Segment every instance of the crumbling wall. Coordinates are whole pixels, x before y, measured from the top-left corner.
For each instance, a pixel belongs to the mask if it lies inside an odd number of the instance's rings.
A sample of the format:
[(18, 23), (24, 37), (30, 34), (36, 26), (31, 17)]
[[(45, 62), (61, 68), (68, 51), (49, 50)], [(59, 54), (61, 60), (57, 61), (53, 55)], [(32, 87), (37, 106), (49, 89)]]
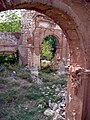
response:
[[(90, 118), (90, 92), (89, 94), (90, 88), (90, 5), (89, 0), (12, 0), (3, 0), (1, 1), (0, 2), (0, 11), (4, 11), (5, 10), (18, 8), (33, 9), (38, 11), (50, 17), (59, 25), (60, 25), (65, 34), (67, 38), (70, 50), (70, 65), (75, 71), (76, 76), (73, 76), (69, 77), (68, 84), (67, 106), (66, 111), (66, 120), (89, 120)], [(78, 65), (80, 69), (84, 69), (83, 74), (80, 71), (80, 85), (77, 85), (79, 74), (77, 73), (76, 66), (78, 70)], [(72, 78), (75, 77), (74, 79), (73, 79), (76, 84), (76, 87), (79, 86), (77, 90), (79, 92), (72, 92), (74, 91), (72, 83)], [(71, 75), (72, 71), (72, 69), (70, 73)]]
[(6, 32), (7, 33), (0, 32), (0, 54), (7, 54), (14, 53), (18, 50), (18, 46), (19, 40), (21, 34), (20, 33), (16, 33)]
[[(53, 60), (55, 64), (53, 64), (54, 68), (56, 65), (58, 69), (60, 69), (59, 65), (60, 61), (62, 61), (64, 65), (64, 67), (67, 63), (67, 59), (69, 54), (69, 50), (66, 38), (61, 29), (57, 24), (55, 24), (53, 20), (46, 16), (40, 13), (33, 11), (28, 11), (30, 10), (26, 11), (26, 9), (23, 13), (22, 11), (22, 22), (21, 20), (22, 25), (21, 30), (23, 38), (23, 43), (21, 44), (26, 44), (27, 46), (28, 55), (26, 56), (29, 56), (25, 58), (27, 58), (27, 64), (28, 64), (30, 68), (35, 67), (40, 68), (40, 49), (43, 39), (47, 37), (49, 35), (51, 35), (56, 38), (57, 42), (56, 40), (57, 46), (55, 47), (57, 47), (55, 55)], [(56, 64), (58, 60), (58, 67)]]

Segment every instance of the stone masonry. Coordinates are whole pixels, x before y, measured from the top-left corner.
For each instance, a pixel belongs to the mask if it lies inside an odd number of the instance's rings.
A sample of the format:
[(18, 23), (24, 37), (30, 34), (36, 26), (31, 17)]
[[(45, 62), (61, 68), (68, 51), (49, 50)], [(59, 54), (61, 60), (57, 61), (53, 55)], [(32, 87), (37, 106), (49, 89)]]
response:
[(66, 116), (66, 120), (90, 120), (90, 92), (89, 94), (90, 88), (90, 0), (1, 0), (0, 3), (0, 11), (8, 10), (13, 9), (22, 9), (35, 10), (44, 14), (48, 16), (54, 20), (54, 22), (58, 24), (62, 29), (67, 38), (68, 43), (70, 50), (70, 63), (69, 74), (68, 87), (67, 94), (68, 92), (67, 99)]
[[(29, 51), (25, 53), (27, 54), (28, 53), (27, 57), (25, 58), (29, 60), (25, 60), (26, 62), (26, 64), (28, 64), (30, 68), (35, 67), (40, 68), (40, 46), (44, 38), (45, 38), (49, 35), (51, 35), (56, 38), (57, 50), (56, 48), (55, 58), (54, 56), (53, 60), (56, 61), (54, 62), (59, 64), (60, 61), (64, 62), (64, 65), (67, 65), (67, 60), (69, 56), (69, 50), (67, 42), (67, 40), (60, 27), (56, 24), (55, 24), (53, 20), (46, 16), (40, 13), (34, 11), (24, 10), (23, 10), (21, 14), (22, 15), (21, 26), (22, 40), (23, 38), (22, 43), (22, 45), (26, 45), (27, 46), (26, 51)], [(24, 54), (23, 59), (25, 56)], [(22, 64), (24, 64), (23, 62)]]
[(4, 33), (0, 32), (0, 54), (4, 54), (2, 55), (6, 54), (10, 54), (15, 53), (18, 49), (19, 42), (21, 34), (19, 33), (9, 33), (11, 32), (7, 33)]
[(19, 61), (20, 65), (28, 65), (30, 69), (35, 68), (40, 68), (40, 47), (42, 43), (43, 39), (49, 35), (51, 35), (56, 38), (56, 52), (54, 57), (52, 61), (53, 61), (53, 66), (59, 69), (59, 63), (60, 65), (62, 61), (64, 68), (67, 64), (67, 61), (69, 57), (69, 49), (68, 45), (67, 40), (60, 27), (56, 24), (55, 24), (53, 20), (43, 14), (39, 13), (35, 11), (26, 10), (22, 10), (21, 13), (21, 32), (19, 33), (9, 33), (11, 32), (4, 33), (0, 33), (0, 48), (1, 46), (0, 53), (2, 54), (6, 54), (15, 53), (18, 49), (19, 53)]

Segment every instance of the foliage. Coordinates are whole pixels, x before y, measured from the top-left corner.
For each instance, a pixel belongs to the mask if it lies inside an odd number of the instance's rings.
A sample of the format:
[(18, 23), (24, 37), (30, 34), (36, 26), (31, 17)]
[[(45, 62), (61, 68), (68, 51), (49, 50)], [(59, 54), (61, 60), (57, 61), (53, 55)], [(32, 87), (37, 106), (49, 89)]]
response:
[(16, 91), (10, 91), (12, 92), (0, 93), (0, 99), (1, 101), (10, 102), (13, 100), (16, 95)]
[(67, 81), (68, 77), (65, 73), (65, 75), (59, 75), (54, 73), (56, 72), (48, 71), (51, 69), (43, 69), (39, 70), (39, 75), (43, 80), (43, 82), (50, 86), (52, 86), (54, 83), (56, 85), (61, 84), (62, 88), (64, 84), (65, 88), (67, 85)]
[(17, 77), (18, 77), (22, 79), (26, 80), (31, 83), (32, 82), (32, 78), (30, 72), (31, 71), (22, 71), (21, 69), (21, 71), (17, 73)]
[(12, 55), (9, 55), (5, 56), (0, 56), (0, 63), (14, 63), (18, 60)]
[(16, 14), (19, 12), (15, 11), (10, 10), (2, 12), (0, 14), (0, 32), (19, 32), (20, 30), (21, 23), (21, 19), (20, 15)]
[[(48, 73), (44, 71), (40, 71), (40, 77), (43, 78), (43, 83), (42, 85), (38, 85), (33, 82), (29, 83), (26, 79), (22, 79), (22, 77), (18, 76), (17, 77), (17, 78), (13, 76), (13, 78), (9, 77), (5, 78), (0, 76), (0, 83), (2, 87), (2, 89), (0, 93), (0, 120), (51, 120), (53, 119), (44, 115), (44, 111), (48, 108), (48, 100), (50, 100), (53, 102), (57, 102), (61, 100), (60, 97), (57, 96), (58, 94), (59, 93), (54, 90), (58, 87), (61, 89), (62, 89), (63, 85), (66, 86), (67, 80), (67, 76), (65, 75), (61, 76), (57, 75), (54, 73)], [(18, 71), (18, 73), (20, 73), (25, 74), (23, 73), (26, 71), (21, 68), (17, 68), (19, 67), (14, 65), (10, 66), (10, 65), (8, 66), (7, 64), (8, 69), (14, 71), (12, 70)], [(21, 69), (22, 69), (24, 72), (21, 72)], [(17, 71), (16, 73), (16, 75), (17, 75)], [(27, 70), (26, 72), (28, 73)], [(41, 108), (40, 106), (41, 104)]]
[(13, 75), (13, 71), (17, 72), (16, 71), (18, 72), (19, 66), (18, 67), (17, 63), (11, 62), (15, 64), (11, 64), (6, 62), (7, 63), (1, 64), (0, 65), (0, 77), (4, 78), (9, 77)]
[(41, 59), (44, 60), (42, 59), (51, 60), (52, 59), (56, 50), (56, 40), (53, 38), (55, 37), (53, 37), (49, 35), (50, 36), (48, 36), (44, 39), (43, 40), (43, 41), (41, 45)]
[(50, 35), (46, 37), (45, 40), (49, 41), (49, 45), (50, 43), (53, 49), (52, 51), (53, 53), (53, 55), (56, 51), (56, 38)]
[(42, 96), (39, 90), (38, 86), (36, 86), (32, 85), (28, 91), (29, 92), (25, 95), (28, 99), (33, 100), (38, 100), (41, 96), (42, 98)]
[(52, 52), (51, 52), (53, 49), (51, 45), (50, 46), (49, 41), (44, 40), (42, 45), (41, 46), (41, 59), (51, 60), (51, 59), (53, 56)]

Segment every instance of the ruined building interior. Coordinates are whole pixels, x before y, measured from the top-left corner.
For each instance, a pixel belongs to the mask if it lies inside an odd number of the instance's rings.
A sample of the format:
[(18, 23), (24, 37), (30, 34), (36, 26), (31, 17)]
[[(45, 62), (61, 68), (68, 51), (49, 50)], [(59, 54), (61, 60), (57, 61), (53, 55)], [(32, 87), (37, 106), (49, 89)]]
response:
[(21, 31), (19, 32), (4, 32), (6, 33), (1, 32), (0, 35), (0, 45), (1, 49), (0, 50), (0, 54), (4, 55), (7, 54), (13, 53), (14, 54), (18, 49), (19, 57), (19, 64), (24, 66), (27, 65), (31, 69), (38, 68), (39, 70), (40, 66), (40, 47), (42, 42), (44, 38), (50, 35), (54, 36), (55, 37), (57, 41), (56, 42), (56, 51), (53, 60), (53, 64), (56, 68), (60, 69), (60, 64), (62, 64), (62, 70), (65, 71), (65, 66), (69, 65), (69, 48), (66, 37), (65, 36), (60, 27), (56, 24), (55, 24), (53, 20), (52, 20), (48, 17), (42, 14), (35, 11), (25, 10), (21, 10)]
[[(56, 38), (58, 42), (56, 43), (61, 43), (61, 44), (57, 45), (56, 57), (57, 56), (58, 56), (58, 52), (62, 51), (61, 47), (59, 46), (62, 44), (62, 36), (59, 31), (61, 31), (61, 29), (55, 24), (58, 24), (61, 28), (66, 37), (68, 42), (70, 54), (70, 61), (68, 81), (67, 89), (67, 93), (66, 114), (65, 119), (68, 120), (90, 120), (90, 0), (0, 0), (0, 11), (9, 10), (19, 9), (36, 10), (37, 12), (26, 12), (28, 13), (24, 15), (25, 11), (23, 11), (22, 16), (24, 16), (24, 19), (22, 20), (21, 31), (20, 33), (6, 33), (6, 35), (2, 33), (0, 33), (0, 38), (1, 36), (5, 38), (5, 42), (7, 40), (4, 36), (8, 36), (9, 43), (12, 48), (8, 48), (14, 52), (17, 48), (19, 52), (19, 62), (24, 65), (28, 64), (29, 67), (32, 67), (37, 66), (37, 69), (40, 65), (40, 48), (41, 40), (47, 36), (52, 35)], [(45, 18), (44, 24), (42, 20), (46, 17), (42, 15), (37, 13), (38, 11), (39, 12), (51, 18), (55, 23), (45, 21), (47, 20)], [(45, 26), (49, 26), (49, 28), (53, 28), (52, 30), (48, 29), (49, 30), (46, 30)], [(1, 47), (1, 48), (5, 50), (7, 51), (7, 44), (4, 49), (2, 47), (3, 45), (3, 41)], [(11, 42), (11, 38), (12, 38), (16, 41)], [(61, 59), (59, 55), (57, 58)], [(30, 25), (28, 27), (28, 25), (30, 21)], [(40, 39), (38, 41), (38, 39), (40, 35)], [(33, 20), (31, 19), (32, 17), (33, 15)], [(67, 46), (68, 45), (64, 44), (63, 45)]]

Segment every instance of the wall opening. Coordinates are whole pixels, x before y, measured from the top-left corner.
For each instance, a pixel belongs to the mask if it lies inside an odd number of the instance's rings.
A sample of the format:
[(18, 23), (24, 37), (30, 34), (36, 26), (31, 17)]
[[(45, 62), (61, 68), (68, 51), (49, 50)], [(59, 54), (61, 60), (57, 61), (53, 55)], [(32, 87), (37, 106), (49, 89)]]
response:
[[(84, 104), (83, 101), (85, 99), (81, 99), (83, 98), (84, 90), (83, 92), (84, 85), (84, 81), (82, 85), (81, 82), (78, 89), (76, 88), (78, 92), (77, 91), (77, 95), (73, 94), (74, 89), (73, 88), (72, 83), (74, 83), (71, 78), (73, 77), (71, 73), (74, 71), (71, 69), (77, 70), (73, 68), (77, 68), (84, 68), (86, 65), (86, 61), (85, 57), (86, 55), (85, 51), (84, 38), (85, 36), (83, 28), (84, 28), (83, 24), (80, 23), (82, 23), (76, 11), (72, 7), (71, 5), (66, 3), (67, 2), (62, 2), (58, 0), (51, 2), (53, 1), (36, 1), (38, 0), (31, 1), (25, 0), (27, 1), (21, 0), (23, 1), (15, 1), (12, 3), (11, 1), (7, 2), (3, 2), (3, 1), (0, 3), (6, 3), (4, 4), (0, 4), (0, 10), (3, 11), (1, 10), (20, 8), (32, 9), (42, 13), (49, 16), (51, 18), (61, 27), (67, 38), (70, 50), (70, 63), (71, 67), (69, 84), (68, 89), (68, 94), (69, 92), (67, 99), (67, 104), (66, 119), (74, 119), (75, 117), (80, 120), (81, 118), (82, 120), (82, 114), (86, 112), (82, 112), (83, 104)], [(83, 5), (81, 4), (80, 4), (81, 6)], [(77, 105), (75, 104), (76, 102), (77, 104)], [(84, 117), (86, 115), (85, 113)], [(73, 101), (72, 99), (73, 96)], [(73, 104), (73, 108), (72, 106)]]
[[(48, 36), (47, 37), (43, 39), (41, 46), (41, 53), (40, 51), (41, 56), (40, 59), (43, 60), (47, 60), (51, 61), (53, 58), (55, 54), (56, 50), (56, 38), (50, 35)], [(46, 52), (46, 53), (45, 54), (45, 52)]]
[[(5, 34), (6, 38), (9, 38), (9, 42), (12, 41), (16, 45), (18, 45), (19, 46), (15, 48), (19, 50), (19, 53), (21, 52), (21, 54), (13, 53), (14, 54), (7, 55), (3, 55), (4, 59), (4, 61), (1, 61), (7, 63), (7, 67), (9, 70), (3, 68), (3, 66), (1, 66), (1, 71), (0, 75), (5, 77), (3, 78), (6, 79), (8, 74), (8, 77), (12, 77), (13, 79), (23, 79), (27, 81), (32, 83), (33, 85), (34, 86), (30, 87), (31, 91), (32, 92), (30, 96), (28, 95), (26, 95), (25, 99), (27, 102), (26, 97), (28, 100), (28, 102), (30, 102), (29, 97), (33, 100), (32, 105), (33, 105), (35, 100), (41, 100), (43, 97), (43, 99), (40, 103), (40, 105), (36, 106), (35, 105), (36, 109), (40, 109), (45, 111), (41, 112), (35, 111), (35, 114), (42, 115), (44, 118), (44, 119), (48, 118), (49, 120), (50, 116), (47, 115), (46, 112), (49, 108), (51, 111), (54, 107), (53, 104), (57, 104), (57, 108), (58, 110), (60, 105), (62, 107), (61, 112), (58, 116), (62, 115), (62, 118), (65, 119), (65, 115), (64, 114), (66, 106), (66, 97), (67, 91), (66, 93), (67, 85), (67, 75), (65, 72), (62, 76), (62, 72), (60, 75), (55, 71), (59, 70), (59, 67), (53, 67), (55, 66), (54, 63), (56, 63), (56, 58), (59, 64), (61, 58), (62, 60), (63, 58), (63, 49), (66, 50), (64, 47), (65, 46), (66, 48), (66, 42), (64, 45), (64, 41), (61, 40), (59, 41), (59, 38), (54, 36), (55, 35), (46, 35), (46, 37), (42, 40), (40, 40), (41, 41), (42, 41), (41, 45), (39, 43), (39, 42), (40, 36), (36, 41), (36, 32), (38, 32), (37, 28), (39, 28), (38, 27), (42, 29), (45, 27), (45, 31), (52, 29), (54, 26), (56, 31), (61, 30), (57, 25), (49, 20), (47, 20), (51, 22), (49, 24), (47, 21), (48, 27), (45, 22), (43, 27), (42, 25), (44, 24), (41, 22), (40, 22), (39, 26), (35, 29), (37, 31), (34, 31), (34, 36), (31, 28), (31, 30), (30, 31), (30, 26), (26, 25), (26, 28), (25, 27), (25, 26), (21, 30), (21, 32), (25, 30), (25, 33), (23, 34), (22, 41), (19, 40), (20, 38), (16, 40), (17, 36), (18, 37), (17, 33), (14, 37), (11, 36), (15, 33), (12, 34), (12, 31), (10, 34), (10, 38), (6, 36), (9, 36), (9, 33)], [(22, 55), (24, 50), (19, 47), (21, 47), (30, 50), (31, 54), (30, 53), (27, 55), (31, 55), (36, 54), (35, 59), (37, 59), (37, 50), (39, 44), (41, 47), (41, 52), (45, 51), (43, 52), (44, 55), (40, 54), (41, 55), (40, 59), (41, 57), (40, 61), (45, 60), (49, 62), (49, 66), (46, 66), (45, 69), (41, 69), (39, 72), (39, 73), (38, 77), (34, 76), (33, 79), (33, 80), (31, 80), (31, 76), (27, 67), (28, 65), (24, 67), (20, 67), (20, 69), (18, 69), (18, 65), (14, 65), (14, 62), (12, 59), (12, 58), (16, 58), (14, 60), (17, 60), (19, 56), (17, 55), (21, 55), (21, 59), (22, 59)], [(39, 89), (39, 85), (37, 86), (36, 87), (34, 81), (35, 83), (35, 80), (39, 81), (40, 84), (43, 83)], [(21, 46), (24, 42), (28, 47), (23, 46), (23, 47)], [(22, 25), (21, 26), (25, 25), (25, 23), (22, 17), (21, 19), (24, 24)], [(8, 54), (8, 49), (5, 49), (4, 53), (7, 52), (7, 54)], [(9, 65), (8, 63), (11, 62), (13, 65)], [(28, 56), (28, 58), (31, 57), (31, 60), (33, 56)], [(57, 116), (52, 116), (52, 118), (55, 118)], [(32, 15), (33, 13), (33, 11), (30, 12)], [(23, 54), (24, 59), (26, 59), (26, 58)], [(1, 41), (3, 41), (3, 37), (2, 37)], [(63, 48), (60, 48), (60, 46), (63, 46)], [(35, 54), (34, 52), (35, 48), (36, 49)], [(28, 113), (28, 109), (31, 110), (29, 107), (27, 110)], [(21, 113), (18, 108), (18, 112), (19, 111), (21, 115)], [(34, 120), (34, 116), (32, 116), (33, 120)], [(35, 89), (34, 87), (32, 91), (32, 88), (35, 86)], [(42, 88), (43, 86), (44, 83), (44, 88)], [(28, 12), (27, 10), (28, 14), (29, 14), (29, 10)], [(63, 33), (59, 33), (59, 35), (61, 34)], [(9, 45), (10, 43), (7, 45), (10, 47)], [(4, 46), (2, 47), (6, 47), (8, 46)], [(29, 51), (25, 51), (28, 53)], [(26, 23), (27, 24), (27, 23), (29, 24), (27, 21)], [(30, 19), (27, 20), (30, 21)], [(30, 39), (27, 38), (31, 37), (30, 38)], [(33, 92), (34, 90), (35, 94)], [(42, 93), (46, 92), (45, 93), (45, 94)], [(10, 109), (12, 109), (11, 106)], [(45, 108), (47, 110), (44, 110)], [(28, 116), (27, 113), (26, 116)], [(35, 116), (39, 117), (37, 115)], [(25, 9), (24, 12), (26, 11)], [(47, 19), (46, 17), (45, 20)], [(43, 21), (44, 23), (44, 18)], [(37, 25), (38, 21), (36, 24)], [(65, 68), (64, 64), (63, 65)], [(20, 82), (19, 80), (17, 81)], [(36, 90), (37, 87), (37, 92)], [(29, 93), (28, 90), (27, 92)], [(60, 96), (58, 95), (61, 94)], [(4, 117), (3, 114), (2, 116)], [(30, 114), (29, 116), (31, 117)], [(26, 12), (25, 14), (27, 14)], [(23, 17), (25, 17), (24, 15)], [(49, 17), (48, 19), (50, 19)], [(3, 36), (5, 35), (1, 35)], [(2, 45), (4, 45), (3, 43)], [(46, 55), (45, 53), (46, 51)], [(29, 72), (27, 72), (28, 70)], [(40, 81), (41, 79), (41, 83)], [(52, 109), (51, 107), (52, 105)], [(14, 116), (13, 118), (15, 118)], [(39, 14), (40, 16), (40, 13)], [(30, 32), (27, 32), (28, 31)], [(42, 32), (41, 33), (42, 35)], [(39, 37), (39, 34), (38, 35)], [(11, 38), (13, 39), (10, 39)], [(8, 39), (7, 40), (8, 42)], [(61, 41), (61, 44), (60, 42)], [(12, 48), (11, 49), (12, 51)], [(15, 61), (16, 62), (18, 61)], [(44, 65), (45, 67), (45, 64)], [(12, 84), (11, 85), (12, 87)], [(37, 101), (36, 102), (37, 104)], [(40, 107), (41, 106), (43, 107)], [(7, 119), (7, 116), (6, 117)]]
[(15, 53), (11, 53), (13, 54), (6, 52), (8, 53), (4, 53), (0, 55), (0, 64), (6, 64), (4, 63), (13, 64), (18, 62), (18, 51)]

